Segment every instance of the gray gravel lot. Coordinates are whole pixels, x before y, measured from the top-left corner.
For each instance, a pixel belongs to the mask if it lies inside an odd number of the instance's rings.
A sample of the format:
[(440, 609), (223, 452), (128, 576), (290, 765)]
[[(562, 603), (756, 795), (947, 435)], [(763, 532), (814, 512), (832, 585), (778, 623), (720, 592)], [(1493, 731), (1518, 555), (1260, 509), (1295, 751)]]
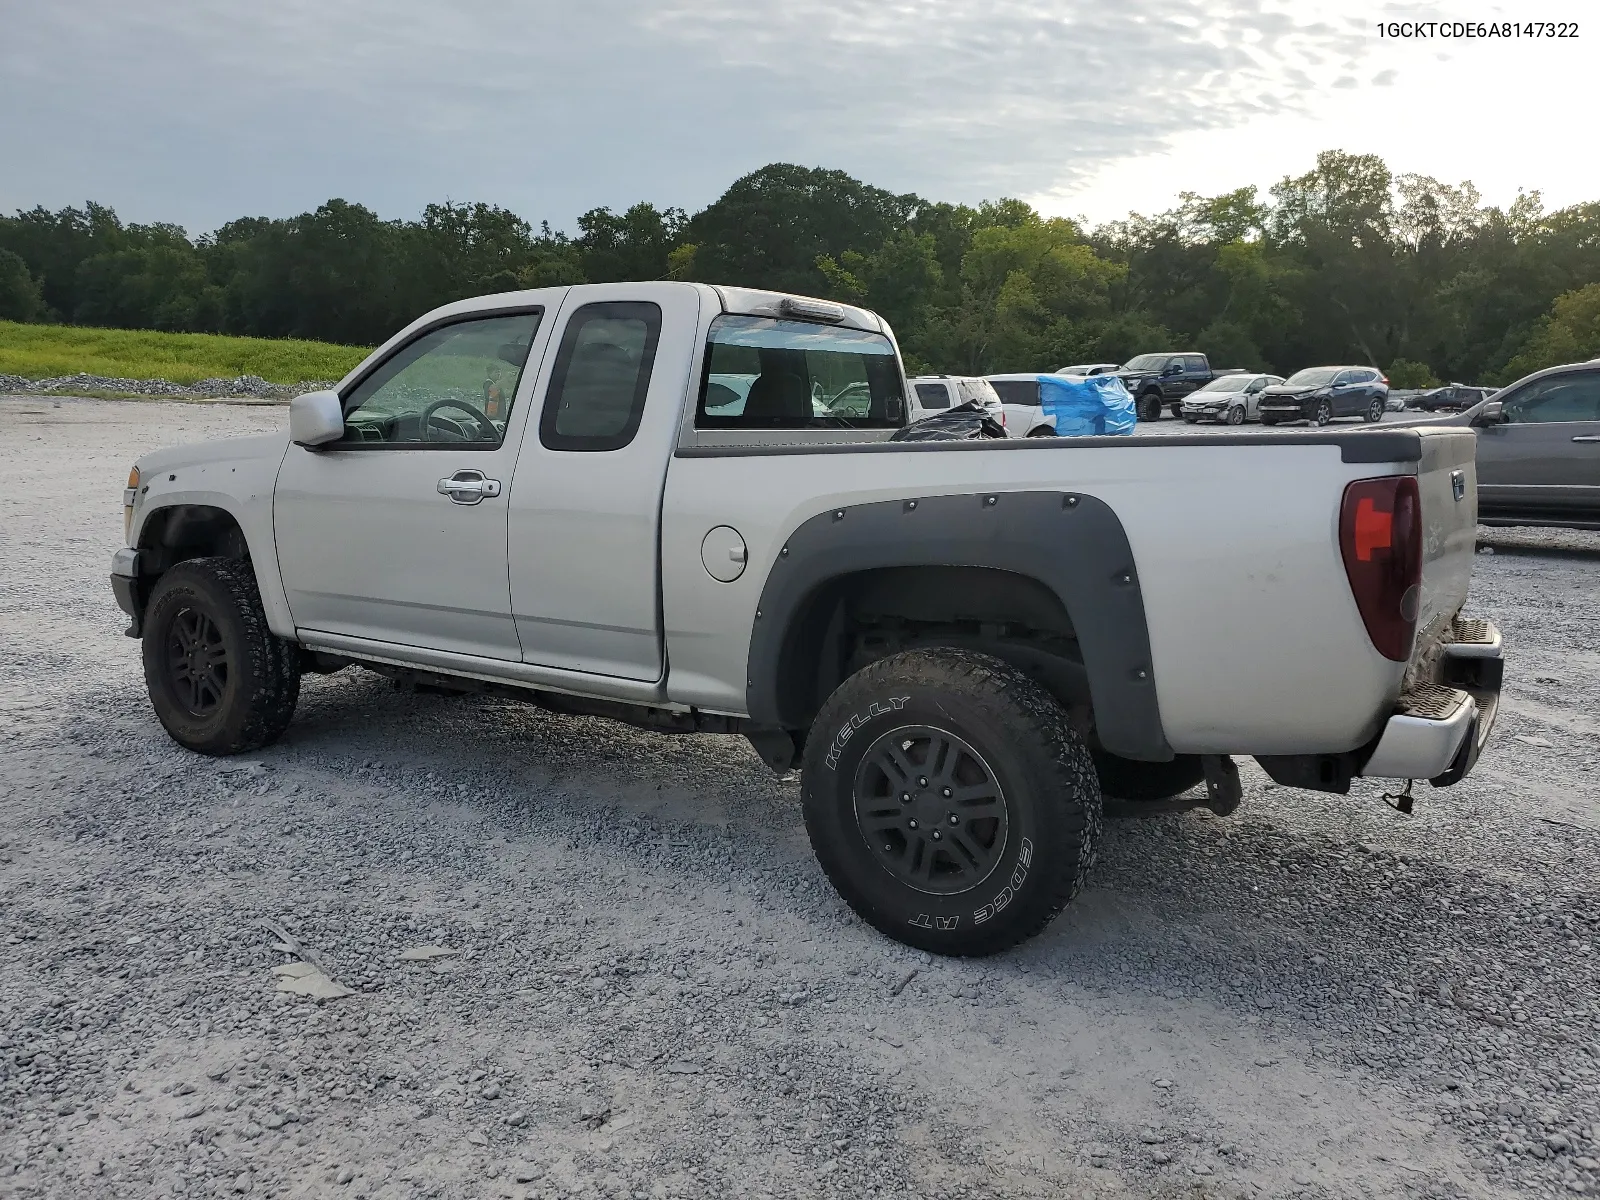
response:
[[(133, 458), (162, 444), (278, 428), (282, 409), (0, 397), (0, 912), (0, 1196), (697, 1197), (1543, 1197), (1600, 1189), (1600, 902), (1600, 534), (1486, 530), (1471, 607), (1501, 624), (1511, 661), (1502, 725), (1474, 776), (1448, 792), (1421, 786), (1414, 817), (1393, 814), (1370, 784), (1343, 798), (1278, 788), (1245, 763), (1246, 803), (1227, 820), (1202, 811), (1109, 825), (1091, 887), (1044, 936), (996, 960), (937, 961), (889, 943), (853, 918), (827, 887), (804, 842), (795, 781), (774, 779), (740, 738), (668, 738), (489, 699), (405, 695), (360, 669), (306, 680), (298, 717), (281, 744), (244, 760), (210, 761), (177, 749), (156, 725), (105, 574), (121, 535), (120, 488)], [(260, 920), (277, 920), (356, 994), (321, 1004), (274, 991), (273, 967), (289, 961)], [(397, 956), (428, 945), (456, 953), (419, 962)]]

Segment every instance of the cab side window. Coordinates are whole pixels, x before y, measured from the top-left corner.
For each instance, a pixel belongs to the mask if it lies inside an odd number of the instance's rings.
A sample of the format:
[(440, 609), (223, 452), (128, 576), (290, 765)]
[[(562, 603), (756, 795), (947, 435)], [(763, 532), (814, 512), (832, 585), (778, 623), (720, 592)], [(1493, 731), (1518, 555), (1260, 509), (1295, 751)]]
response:
[(1552, 377), (1534, 382), (1507, 399), (1503, 405), (1503, 419), (1510, 423), (1536, 423), (1590, 421), (1600, 420), (1600, 372), (1591, 371), (1578, 374)]
[(576, 308), (565, 327), (551, 376), (539, 425), (541, 442), (548, 449), (591, 452), (617, 450), (629, 444), (639, 428), (661, 329), (661, 307), (650, 302), (602, 302)]
[(456, 321), (425, 332), (397, 350), (343, 396), (346, 431), (337, 448), (494, 448), (500, 445), (542, 311), (533, 311)]

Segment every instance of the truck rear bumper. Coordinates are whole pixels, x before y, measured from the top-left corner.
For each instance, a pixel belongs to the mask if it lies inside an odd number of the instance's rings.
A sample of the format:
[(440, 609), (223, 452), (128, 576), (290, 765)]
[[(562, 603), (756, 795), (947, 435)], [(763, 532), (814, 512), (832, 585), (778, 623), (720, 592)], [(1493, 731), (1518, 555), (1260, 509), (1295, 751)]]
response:
[(1401, 696), (1372, 753), (1360, 771), (1361, 776), (1411, 779), (1426, 778), (1436, 786), (1452, 786), (1472, 770), (1493, 729), (1497, 716), (1503, 666), (1501, 635), (1488, 621), (1464, 621), (1458, 618), (1452, 629), (1453, 640), (1441, 647), (1440, 683), (1422, 685)]

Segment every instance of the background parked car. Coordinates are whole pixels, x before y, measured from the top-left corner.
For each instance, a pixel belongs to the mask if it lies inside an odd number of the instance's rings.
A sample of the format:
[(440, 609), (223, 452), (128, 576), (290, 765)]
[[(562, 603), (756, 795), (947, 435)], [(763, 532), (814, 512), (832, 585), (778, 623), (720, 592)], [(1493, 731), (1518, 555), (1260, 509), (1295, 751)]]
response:
[(943, 375), (917, 376), (910, 380), (911, 388), (908, 422), (914, 422), (964, 403), (978, 402), (1002, 425), (1006, 425), (1006, 412), (1000, 396), (988, 380), (980, 377), (962, 377)]
[(1006, 428), (1010, 437), (1043, 436), (1054, 436), (1054, 426), (1042, 412), (1038, 379), (1040, 372), (1028, 372), (989, 375), (985, 378), (997, 394), (1004, 408)]
[(1263, 425), (1273, 425), (1287, 421), (1306, 420), (1322, 426), (1339, 417), (1358, 416), (1369, 422), (1381, 421), (1387, 406), (1389, 380), (1376, 368), (1356, 366), (1310, 367), (1296, 373), (1283, 383), (1265, 388), (1261, 395), (1259, 410)]
[(1535, 524), (1600, 530), (1600, 361), (1549, 368), (1519, 380), (1449, 421), (1471, 424), (1477, 428), (1477, 479), (1480, 522), (1491, 525)]
[(1462, 411), (1475, 405), (1495, 392), (1494, 388), (1484, 388), (1453, 383), (1442, 387), (1420, 390), (1407, 399), (1407, 408), (1430, 412), (1439, 411)]
[(1259, 419), (1258, 407), (1261, 393), (1267, 387), (1284, 383), (1283, 377), (1265, 374), (1238, 373), (1219, 377), (1191, 394), (1182, 402), (1180, 414), (1186, 423), (1208, 422), (1238, 425)]
[(1054, 374), (1091, 376), (1117, 372), (1120, 364), (1112, 363), (1098, 363), (1096, 364), (1079, 364), (1060, 367), (1055, 370)]
[(1118, 369), (1117, 373), (1134, 397), (1138, 419), (1142, 421), (1160, 420), (1163, 406), (1169, 408), (1174, 417), (1179, 417), (1182, 399), (1219, 376), (1239, 373), (1244, 368), (1213, 369), (1205, 354), (1185, 352), (1144, 354), (1135, 357)]

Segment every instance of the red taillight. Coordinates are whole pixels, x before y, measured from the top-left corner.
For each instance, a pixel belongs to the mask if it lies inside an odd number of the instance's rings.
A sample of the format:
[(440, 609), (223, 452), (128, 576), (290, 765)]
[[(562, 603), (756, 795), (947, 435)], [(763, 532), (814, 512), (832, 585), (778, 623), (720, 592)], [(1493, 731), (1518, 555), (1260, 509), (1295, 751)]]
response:
[(1384, 386), (1390, 386), (1390, 381), (1387, 376), (1380, 377), (1381, 381)]
[(1415, 476), (1393, 476), (1352, 482), (1345, 489), (1340, 518), (1340, 547), (1350, 587), (1374, 647), (1388, 659), (1404, 662), (1410, 658), (1419, 610), (1422, 557), (1421, 515), (1417, 482)]

